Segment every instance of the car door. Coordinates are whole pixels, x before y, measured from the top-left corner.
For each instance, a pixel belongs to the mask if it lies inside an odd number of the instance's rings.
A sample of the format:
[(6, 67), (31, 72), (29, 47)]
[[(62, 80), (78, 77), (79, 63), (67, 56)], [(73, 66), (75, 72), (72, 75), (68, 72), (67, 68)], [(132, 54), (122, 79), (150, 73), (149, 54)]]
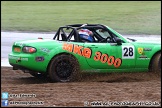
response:
[(119, 68), (117, 69), (130, 68), (134, 68), (135, 66), (135, 53), (134, 46), (129, 43), (123, 43), (122, 45), (118, 45), (115, 43), (85, 43), (84, 46), (90, 48), (92, 52), (92, 54), (90, 58), (86, 58), (87, 63), (93, 68), (100, 69), (112, 69)]
[(130, 43), (123, 43), (120, 45), (119, 45), (115, 42), (107, 42), (101, 43), (97, 42), (99, 43), (84, 43), (84, 47), (87, 47), (91, 49), (92, 53), (91, 58), (86, 58), (87, 63), (93, 68), (100, 69), (123, 69), (134, 68), (135, 66), (135, 50), (134, 46)]

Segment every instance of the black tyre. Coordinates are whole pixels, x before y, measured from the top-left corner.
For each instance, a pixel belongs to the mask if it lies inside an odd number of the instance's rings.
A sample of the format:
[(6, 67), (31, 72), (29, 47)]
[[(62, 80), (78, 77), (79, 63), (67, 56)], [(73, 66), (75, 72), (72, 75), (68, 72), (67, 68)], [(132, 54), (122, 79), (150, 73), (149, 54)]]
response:
[(47, 76), (47, 74), (43, 74), (38, 72), (30, 72), (28, 73), (37, 78), (46, 78)]
[(157, 53), (153, 58), (151, 63), (150, 70), (151, 72), (160, 73), (161, 73), (161, 52), (159, 53)]
[(79, 65), (77, 61), (73, 56), (69, 55), (61, 54), (63, 55), (59, 55), (52, 59), (52, 60), (49, 67), (49, 75), (53, 83), (54, 82), (68, 82), (77, 80), (79, 75)]

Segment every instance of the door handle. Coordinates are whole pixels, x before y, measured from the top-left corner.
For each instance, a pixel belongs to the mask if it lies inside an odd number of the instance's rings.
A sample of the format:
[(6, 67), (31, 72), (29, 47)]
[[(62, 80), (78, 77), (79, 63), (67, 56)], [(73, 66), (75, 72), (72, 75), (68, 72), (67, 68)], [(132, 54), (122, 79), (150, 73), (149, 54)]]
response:
[(90, 45), (92, 46), (88, 46), (91, 48), (99, 48), (95, 45)]

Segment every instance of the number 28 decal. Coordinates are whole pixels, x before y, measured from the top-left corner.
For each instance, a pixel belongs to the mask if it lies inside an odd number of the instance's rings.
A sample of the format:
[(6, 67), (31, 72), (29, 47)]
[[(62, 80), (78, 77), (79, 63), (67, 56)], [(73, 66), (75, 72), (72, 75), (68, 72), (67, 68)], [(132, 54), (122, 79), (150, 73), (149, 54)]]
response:
[(134, 46), (122, 46), (122, 59), (134, 59), (135, 51), (134, 50)]

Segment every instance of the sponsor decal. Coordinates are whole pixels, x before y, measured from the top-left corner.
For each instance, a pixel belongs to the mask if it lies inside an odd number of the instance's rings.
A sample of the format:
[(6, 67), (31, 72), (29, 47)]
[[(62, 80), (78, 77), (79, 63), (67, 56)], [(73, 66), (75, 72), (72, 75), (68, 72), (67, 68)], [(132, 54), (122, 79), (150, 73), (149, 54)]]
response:
[(47, 53), (51, 52), (50, 51), (49, 49), (45, 48), (40, 48), (41, 51)]
[(147, 57), (147, 54), (146, 56), (144, 51), (151, 51), (153, 49), (149, 48), (140, 48), (142, 47), (138, 48), (138, 52), (140, 55), (138, 59), (142, 59), (144, 60), (151, 59)]
[(147, 58), (147, 56), (143, 55), (142, 55), (138, 58)]
[(24, 61), (28, 61), (28, 58), (21, 57), (9, 56), (9, 59), (12, 59)]
[(149, 58), (145, 55), (141, 55), (141, 57), (140, 55), (138, 59), (142, 59), (146, 60), (147, 59), (151, 59)]
[[(86, 58), (91, 58), (92, 52), (93, 51), (89, 48), (88, 48), (81, 46), (72, 44), (64, 43), (63, 44), (63, 48), (62, 46), (63, 50), (65, 50), (69, 52), (73, 52), (71, 53), (77, 54)], [(107, 65), (115, 65), (113, 66), (117, 68), (121, 66), (122, 62), (121, 58), (115, 58), (114, 56), (110, 56), (107, 54), (102, 54), (100, 51), (96, 51), (98, 52), (95, 52), (95, 56), (93, 57), (94, 61), (100, 61), (102, 63), (107, 63)]]
[(138, 48), (138, 52), (139, 54), (143, 54), (143, 48)]
[(15, 45), (21, 46), (21, 47), (26, 45), (23, 43), (16, 43), (15, 41)]
[(35, 57), (35, 59), (37, 62), (44, 61), (44, 57), (42, 56), (37, 56), (39, 57)]
[(98, 51), (98, 52), (95, 53), (94, 59), (95, 61), (99, 61), (100, 59), (101, 63), (107, 63), (107, 65), (115, 65), (113, 66), (117, 68), (121, 66), (122, 62), (123, 61), (119, 58), (115, 58), (114, 56), (110, 56), (107, 54), (102, 54), (102, 53)]
[(69, 52), (72, 52), (81, 56), (83, 56), (87, 58), (91, 58), (92, 52), (93, 51), (89, 48), (85, 48), (82, 46), (71, 44), (63, 43), (63, 50), (65, 50)]
[(153, 49), (151, 48), (145, 48), (142, 50), (147, 51), (151, 51)]

